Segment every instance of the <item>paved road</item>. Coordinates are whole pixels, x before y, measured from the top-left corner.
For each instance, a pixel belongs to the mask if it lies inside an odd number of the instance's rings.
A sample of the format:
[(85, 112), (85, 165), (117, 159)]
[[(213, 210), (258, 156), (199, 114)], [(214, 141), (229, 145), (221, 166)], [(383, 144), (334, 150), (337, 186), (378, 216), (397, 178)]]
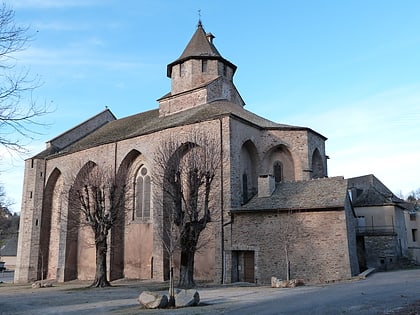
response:
[(276, 289), (265, 287), (220, 286), (203, 288), (199, 290), (203, 306), (173, 310), (140, 310), (136, 299), (141, 291), (147, 288), (155, 290), (162, 289), (162, 284), (147, 282), (120, 282), (114, 283), (114, 287), (102, 289), (85, 289), (86, 284), (76, 283), (61, 285), (51, 288), (33, 289), (28, 286), (13, 286), (9, 284), (0, 285), (0, 314), (66, 314), (117, 314), (121, 315), (138, 314), (255, 314), (292, 314), (296, 315), (337, 314), (359, 314), (363, 315), (380, 314), (385, 314), (420, 299), (420, 269), (372, 274), (367, 280), (354, 281), (318, 286), (307, 286), (290, 289)]

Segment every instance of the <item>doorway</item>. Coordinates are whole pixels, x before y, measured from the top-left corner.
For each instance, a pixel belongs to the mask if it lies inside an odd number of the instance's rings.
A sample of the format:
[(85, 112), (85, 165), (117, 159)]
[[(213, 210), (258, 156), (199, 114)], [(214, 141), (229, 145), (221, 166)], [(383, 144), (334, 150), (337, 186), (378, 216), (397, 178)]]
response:
[(232, 251), (232, 282), (246, 282), (255, 283), (255, 251)]

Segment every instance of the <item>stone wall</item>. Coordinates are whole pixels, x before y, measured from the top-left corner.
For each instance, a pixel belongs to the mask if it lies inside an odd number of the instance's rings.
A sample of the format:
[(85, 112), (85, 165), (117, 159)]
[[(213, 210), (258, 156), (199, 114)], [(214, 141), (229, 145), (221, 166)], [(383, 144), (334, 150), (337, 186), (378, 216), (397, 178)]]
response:
[(368, 268), (375, 268), (379, 270), (387, 270), (396, 268), (398, 264), (398, 258), (400, 255), (398, 240), (396, 235), (390, 235), (388, 236), (365, 236), (364, 239), (366, 257), (366, 263)]
[(324, 282), (348, 279), (352, 277), (350, 258), (348, 243), (345, 210), (337, 211), (302, 212), (298, 213), (278, 212), (267, 212), (239, 213), (234, 216), (235, 223), (232, 227), (232, 251), (240, 251), (251, 250), (255, 252), (255, 277), (257, 283), (269, 284), (272, 276), (286, 280), (285, 244), (289, 244), (288, 252), (291, 265), (291, 277), (303, 279), (307, 282)]
[(21, 212), (19, 236), (18, 242), (17, 257), (15, 276), (15, 283), (24, 283), (29, 281), (36, 280), (39, 276), (39, 259), (40, 261), (39, 251), (40, 233), (42, 214), (43, 192), (43, 187), (45, 175), (45, 161), (41, 159), (29, 159), (25, 161), (25, 171), (23, 189)]

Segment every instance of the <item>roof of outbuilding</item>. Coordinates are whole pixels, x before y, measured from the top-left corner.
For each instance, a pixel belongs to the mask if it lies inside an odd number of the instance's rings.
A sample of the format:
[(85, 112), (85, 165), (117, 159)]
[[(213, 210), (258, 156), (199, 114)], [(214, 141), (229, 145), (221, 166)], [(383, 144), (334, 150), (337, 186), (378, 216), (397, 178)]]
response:
[(353, 199), (352, 201), (353, 205), (357, 207), (372, 206), (376, 206), (390, 204), (397, 204), (404, 208), (404, 201), (398, 197), (393, 194), (391, 190), (387, 187), (378, 179), (372, 174), (351, 178), (348, 179), (349, 187), (350, 189), (355, 188), (358, 190), (362, 190), (360, 194), (353, 195)]
[(347, 180), (342, 177), (332, 177), (305, 181), (287, 182), (280, 182), (271, 196), (267, 197), (262, 197), (254, 196), (249, 202), (242, 206), (231, 210), (233, 212), (251, 212), (281, 210), (279, 211), (294, 210), (301, 210), (340, 209), (344, 209), (347, 196)]
[(241, 107), (236, 104), (225, 101), (216, 101), (208, 104), (198, 106), (188, 110), (165, 116), (159, 116), (159, 110), (155, 109), (112, 121), (99, 128), (80, 140), (57, 152), (52, 148), (47, 149), (35, 156), (35, 158), (44, 158), (49, 156), (70, 153), (101, 145), (152, 133), (166, 129), (184, 125), (192, 124), (215, 119), (219, 117), (228, 115), (262, 128), (268, 128), (303, 130), (310, 130), (309, 128), (280, 124), (271, 121), (255, 114)]

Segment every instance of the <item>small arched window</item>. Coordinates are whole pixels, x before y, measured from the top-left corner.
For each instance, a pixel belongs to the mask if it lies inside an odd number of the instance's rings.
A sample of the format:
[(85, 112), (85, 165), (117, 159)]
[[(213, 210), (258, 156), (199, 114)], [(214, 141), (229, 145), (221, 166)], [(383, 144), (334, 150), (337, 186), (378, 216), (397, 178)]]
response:
[(275, 180), (276, 183), (278, 183), (282, 181), (283, 177), (283, 166), (281, 162), (279, 161), (275, 161), (273, 167), (273, 173)]
[[(147, 167), (144, 164), (139, 170), (136, 177), (135, 182), (135, 195), (134, 193), (135, 200), (134, 204), (135, 214), (135, 218), (144, 219), (150, 219), (150, 202), (151, 186), (151, 182)], [(133, 217), (134, 220), (134, 214)]]

